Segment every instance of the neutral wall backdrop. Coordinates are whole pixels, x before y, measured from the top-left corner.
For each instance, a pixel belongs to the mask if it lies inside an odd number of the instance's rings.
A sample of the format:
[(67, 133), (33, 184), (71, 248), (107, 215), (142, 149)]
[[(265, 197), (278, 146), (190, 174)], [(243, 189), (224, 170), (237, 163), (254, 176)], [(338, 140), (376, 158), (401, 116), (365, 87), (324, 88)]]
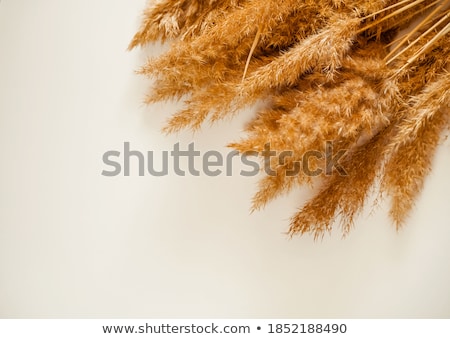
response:
[(125, 51), (137, 25), (146, 0), (130, 1), (120, 0), (72, 1), (50, 0), (2, 0), (0, 6), (0, 317), (167, 317), (292, 317), (296, 318), (329, 317), (450, 317), (450, 311), (450, 176), (450, 142), (442, 142), (434, 162), (434, 169), (406, 227), (397, 233), (388, 218), (386, 203), (373, 210), (370, 202), (349, 236), (343, 240), (338, 230), (317, 243), (310, 237), (288, 239), (285, 233), (290, 217), (311, 193), (307, 190), (298, 190), (272, 203), (263, 211), (249, 214), (250, 201), (257, 179), (238, 176), (199, 177), (170, 175), (162, 178), (138, 175), (111, 177), (102, 176), (102, 154), (109, 150), (122, 150), (124, 141), (141, 151), (154, 150), (158, 156), (179, 141), (184, 150), (192, 140), (200, 151), (217, 150), (227, 154), (226, 144), (240, 137), (245, 123), (252, 115), (251, 109), (233, 119), (202, 130), (194, 136), (189, 131), (166, 137), (159, 132), (165, 121), (181, 104), (169, 103), (146, 106), (141, 103), (151, 82), (134, 74), (147, 55), (157, 55), (164, 47), (154, 45), (145, 50)]

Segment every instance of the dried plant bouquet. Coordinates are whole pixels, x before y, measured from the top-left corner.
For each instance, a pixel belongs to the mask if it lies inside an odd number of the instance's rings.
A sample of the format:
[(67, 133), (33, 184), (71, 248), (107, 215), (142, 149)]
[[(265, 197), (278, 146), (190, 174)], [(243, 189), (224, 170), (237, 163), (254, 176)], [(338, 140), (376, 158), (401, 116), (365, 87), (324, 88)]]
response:
[(290, 235), (310, 233), (317, 238), (330, 230), (339, 215), (343, 232), (347, 234), (373, 187), (379, 187), (379, 194), (386, 193), (392, 201), (390, 215), (398, 228), (405, 221), (423, 184), (442, 133), (449, 126), (450, 78), (448, 59), (450, 48), (450, 1), (416, 0), (391, 1), (323, 0), (159, 0), (149, 3), (144, 13), (142, 25), (130, 44), (130, 49), (156, 41), (172, 41), (171, 49), (161, 56), (149, 59), (139, 72), (154, 79), (154, 86), (146, 99), (147, 103), (171, 99), (183, 99), (185, 107), (171, 117), (165, 128), (165, 132), (174, 132), (185, 128), (198, 129), (205, 120), (215, 122), (261, 100), (265, 105), (247, 126), (245, 138), (229, 145), (240, 152), (264, 152), (266, 144), (277, 151), (290, 150), (290, 157), (273, 157), (269, 164), (276, 175), (263, 175), (253, 202), (253, 209), (259, 209), (271, 200), (299, 185), (309, 183), (312, 178), (301, 171), (295, 175), (287, 175), (309, 150), (320, 150), (331, 140), (335, 149), (346, 151), (339, 164), (346, 172), (321, 173), (321, 190), (292, 217), (289, 231)]

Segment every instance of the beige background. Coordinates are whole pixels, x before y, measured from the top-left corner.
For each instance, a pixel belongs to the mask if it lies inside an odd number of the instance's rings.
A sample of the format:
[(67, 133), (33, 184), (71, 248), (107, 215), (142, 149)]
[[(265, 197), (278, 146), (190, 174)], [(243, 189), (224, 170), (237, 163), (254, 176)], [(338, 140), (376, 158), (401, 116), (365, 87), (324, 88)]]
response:
[(0, 186), (0, 317), (370, 317), (450, 317), (450, 217), (449, 200), (450, 144), (447, 140), (440, 147), (430, 177), (407, 226), (397, 234), (386, 215), (386, 205), (372, 211), (369, 207), (358, 220), (350, 236), (342, 241), (339, 231), (316, 244), (309, 237), (289, 239), (285, 236), (289, 217), (308, 195), (308, 191), (297, 191), (270, 204), (264, 211), (249, 214), (250, 201), (257, 179), (238, 176), (202, 177), (102, 177), (102, 154), (109, 149), (121, 149), (125, 140), (141, 151), (170, 149), (178, 140), (185, 146), (194, 139), (198, 149), (228, 151), (222, 146), (238, 138), (251, 111), (194, 135), (187, 132), (167, 137), (160, 133), (164, 120), (177, 109), (175, 104), (160, 104), (147, 107), (140, 103), (150, 82), (133, 74), (149, 53), (157, 54), (160, 48), (156, 45), (145, 51), (126, 52), (127, 45), (137, 27), (145, 1), (105, 0), (88, 1), (32, 0), (3, 0), (0, 4)]

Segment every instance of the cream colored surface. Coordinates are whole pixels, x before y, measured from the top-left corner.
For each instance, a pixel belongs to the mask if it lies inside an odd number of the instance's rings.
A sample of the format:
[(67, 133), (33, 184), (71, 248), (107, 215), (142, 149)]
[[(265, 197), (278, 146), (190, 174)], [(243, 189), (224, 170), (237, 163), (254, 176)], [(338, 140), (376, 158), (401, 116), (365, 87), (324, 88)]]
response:
[(263, 211), (249, 214), (250, 201), (257, 179), (238, 176), (201, 177), (102, 177), (102, 154), (111, 148), (120, 150), (125, 140), (141, 151), (170, 149), (179, 140), (185, 148), (192, 140), (201, 151), (215, 149), (226, 152), (225, 144), (238, 138), (251, 111), (192, 136), (189, 132), (166, 137), (159, 132), (165, 120), (179, 105), (160, 104), (147, 107), (141, 104), (149, 82), (133, 73), (143, 62), (148, 52), (158, 54), (160, 47), (154, 46), (147, 51), (126, 52), (126, 47), (138, 24), (145, 1), (117, 1), (3, 0), (0, 4), (0, 186), (0, 317), (285, 317), (301, 318), (308, 317), (450, 317), (450, 176), (450, 142), (442, 143), (435, 160), (434, 167), (408, 225), (397, 234), (386, 215), (386, 204), (370, 215), (370, 206), (358, 220), (350, 236), (343, 240), (338, 232), (316, 244), (310, 237), (288, 239), (285, 235), (289, 217), (308, 195), (306, 191), (297, 191), (272, 203)]

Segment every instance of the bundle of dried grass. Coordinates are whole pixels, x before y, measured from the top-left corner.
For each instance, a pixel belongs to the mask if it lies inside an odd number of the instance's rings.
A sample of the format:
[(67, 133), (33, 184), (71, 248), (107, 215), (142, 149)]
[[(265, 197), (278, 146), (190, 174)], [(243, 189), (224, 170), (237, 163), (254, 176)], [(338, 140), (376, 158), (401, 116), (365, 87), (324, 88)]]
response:
[[(264, 98), (267, 104), (248, 125), (246, 137), (230, 145), (241, 152), (255, 151), (262, 155), (266, 145), (279, 152), (289, 150), (290, 157), (272, 158), (269, 163), (275, 174), (263, 177), (253, 201), (253, 209), (261, 208), (272, 199), (296, 186), (310, 182), (310, 176), (304, 172), (288, 175), (307, 151), (321, 150), (328, 140), (345, 153), (341, 165), (346, 171), (325, 171), (321, 175), (323, 186), (321, 191), (291, 219), (290, 235), (311, 233), (318, 238), (331, 229), (336, 217), (340, 214), (343, 232), (347, 233), (377, 180), (381, 181), (380, 190), (392, 198), (391, 215), (398, 228), (404, 222), (422, 186), (442, 131), (449, 126), (450, 82), (448, 58), (450, 46), (450, 1), (420, 0), (393, 1), (389, 0), (364, 1), (356, 0), (158, 0), (150, 3), (145, 12), (142, 26), (131, 42), (129, 49), (159, 40), (174, 39), (171, 49), (162, 56), (148, 60), (141, 73), (154, 78), (155, 82), (146, 102), (185, 98), (185, 108), (172, 117), (165, 128), (166, 133), (186, 128), (198, 129), (205, 120), (216, 121)], [(320, 158), (314, 165), (323, 166)]]

